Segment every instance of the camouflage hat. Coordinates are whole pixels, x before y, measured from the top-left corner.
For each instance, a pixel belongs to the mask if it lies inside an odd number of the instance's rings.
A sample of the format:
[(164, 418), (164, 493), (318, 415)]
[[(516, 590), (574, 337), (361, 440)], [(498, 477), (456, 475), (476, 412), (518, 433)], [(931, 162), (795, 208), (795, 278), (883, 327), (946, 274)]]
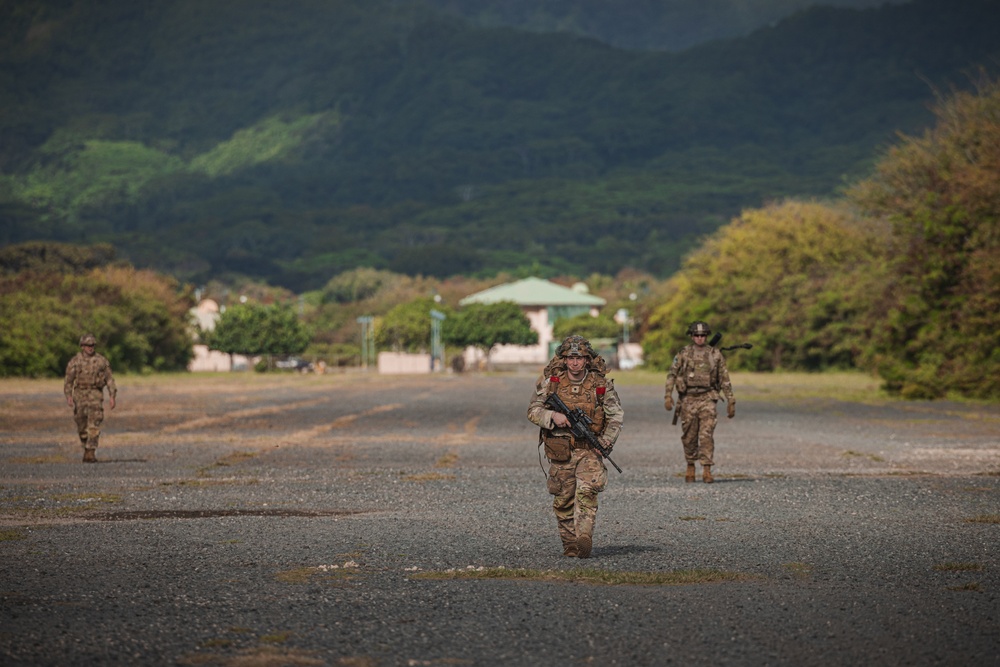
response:
[(691, 336), (698, 335), (707, 335), (711, 334), (711, 330), (708, 324), (703, 321), (695, 321), (688, 326), (687, 335)]
[(80, 346), (89, 345), (96, 345), (96, 339), (94, 335), (89, 333), (84, 335), (80, 339)]
[(563, 357), (588, 357), (593, 358), (597, 356), (590, 342), (582, 336), (578, 335), (571, 335), (564, 339), (557, 351), (557, 355)]

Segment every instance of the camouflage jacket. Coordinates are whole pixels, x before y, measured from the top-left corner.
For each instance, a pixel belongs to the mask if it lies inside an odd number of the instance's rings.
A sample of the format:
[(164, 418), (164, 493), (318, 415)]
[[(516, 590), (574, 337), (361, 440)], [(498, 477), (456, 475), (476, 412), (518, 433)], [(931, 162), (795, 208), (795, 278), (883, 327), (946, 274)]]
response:
[(81, 352), (72, 358), (67, 366), (64, 387), (64, 396), (71, 397), (76, 390), (102, 390), (107, 387), (109, 394), (113, 399), (116, 395), (117, 391), (109, 361), (103, 356), (99, 354), (88, 355)]
[(685, 347), (676, 355), (668, 372), (665, 387), (665, 396), (671, 396), (675, 388), (680, 396), (688, 395), (707, 395), (717, 401), (723, 395), (727, 401), (732, 401), (734, 397), (730, 379), (724, 356), (718, 349), (708, 346), (699, 346), (691, 344)]

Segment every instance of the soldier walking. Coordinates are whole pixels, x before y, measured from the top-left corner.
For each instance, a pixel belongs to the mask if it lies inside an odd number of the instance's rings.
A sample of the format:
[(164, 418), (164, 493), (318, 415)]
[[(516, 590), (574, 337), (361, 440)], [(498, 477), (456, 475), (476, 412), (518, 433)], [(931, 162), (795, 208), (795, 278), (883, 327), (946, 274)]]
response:
[(96, 340), (94, 334), (86, 334), (80, 338), (81, 352), (74, 356), (67, 365), (64, 388), (67, 404), (74, 408), (74, 416), (80, 440), (84, 450), (83, 463), (96, 463), (95, 451), (99, 444), (100, 428), (104, 417), (103, 404), (105, 386), (108, 391), (110, 409), (115, 409), (117, 391), (109, 361), (103, 356), (95, 352)]
[(678, 407), (682, 428), (682, 442), (687, 465), (685, 482), (696, 482), (696, 463), (701, 462), (703, 469), (703, 481), (711, 484), (714, 480), (711, 471), (714, 460), (714, 432), (717, 422), (716, 405), (721, 393), (726, 398), (728, 418), (733, 418), (735, 414), (735, 400), (724, 356), (719, 350), (706, 344), (707, 337), (711, 332), (708, 324), (702, 321), (695, 321), (688, 327), (687, 334), (692, 338), (692, 344), (685, 346), (675, 357), (666, 379), (664, 408), (669, 412), (674, 408), (672, 396), (675, 387), (678, 393)]
[(592, 421), (591, 429), (609, 454), (623, 426), (624, 413), (612, 381), (605, 377), (606, 367), (604, 361), (583, 336), (569, 336), (564, 340), (538, 380), (527, 413), (528, 420), (540, 427), (540, 440), (550, 465), (547, 481), (548, 490), (553, 496), (553, 506), (565, 555), (569, 557), (590, 558), (599, 494), (607, 485), (607, 470), (602, 456), (584, 440), (577, 440), (569, 429), (570, 423), (565, 414), (546, 408), (546, 401), (554, 392), (572, 413), (579, 407)]

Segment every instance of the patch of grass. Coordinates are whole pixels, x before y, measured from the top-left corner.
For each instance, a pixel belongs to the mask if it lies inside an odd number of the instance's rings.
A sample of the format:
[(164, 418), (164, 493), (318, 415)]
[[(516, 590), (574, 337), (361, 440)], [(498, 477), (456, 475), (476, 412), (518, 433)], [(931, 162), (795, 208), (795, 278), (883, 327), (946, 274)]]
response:
[(0, 542), (21, 540), (26, 539), (27, 535), (23, 531), (16, 529), (4, 529), (0, 531)]
[(313, 566), (301, 567), (278, 572), (274, 576), (277, 581), (290, 584), (304, 584), (312, 582), (335, 583), (341, 583), (352, 579), (359, 574), (359, 570), (355, 564), (350, 566)]
[(13, 464), (37, 465), (48, 464), (61, 464), (68, 463), (72, 460), (65, 454), (53, 454), (49, 455), (44, 455), (29, 457), (15, 457), (8, 460)]
[(263, 635), (259, 637), (259, 642), (270, 644), (282, 644), (288, 641), (288, 639), (294, 634), (288, 631), (280, 632)]
[[(351, 656), (349, 657), (343, 657), (338, 659), (337, 664), (341, 667), (378, 667), (379, 663), (373, 658), (366, 656)], [(465, 661), (449, 660), (446, 664), (475, 664), (470, 661)]]
[(813, 566), (809, 564), (801, 562), (791, 562), (783, 565), (783, 567), (787, 570), (794, 576), (798, 578), (806, 578), (812, 575), (813, 570)]
[(68, 501), (98, 503), (117, 503), (121, 501), (123, 497), (119, 494), (103, 493), (65, 493), (51, 496), (52, 499), (58, 501)]
[(261, 646), (242, 650), (236, 655), (227, 654), (195, 653), (184, 655), (176, 663), (188, 667), (202, 666), (213, 667), (318, 667), (328, 664), (323, 660), (315, 657), (315, 652), (295, 649), (285, 649), (272, 646)]
[(1000, 514), (983, 514), (965, 520), (966, 522), (971, 523), (1000, 524)]
[(852, 450), (848, 450), (843, 453), (843, 456), (848, 457), (866, 458), (872, 461), (877, 462), (883, 462), (886, 460), (879, 456), (873, 454), (869, 454)]
[(434, 467), (443, 468), (449, 468), (453, 467), (460, 457), (455, 452), (449, 452), (439, 458)]
[(933, 569), (937, 571), (981, 571), (983, 568), (981, 564), (977, 563), (970, 563), (944, 562), (946, 563), (934, 564)]
[(948, 587), (948, 590), (959, 591), (980, 591), (980, 584), (977, 582), (970, 582), (960, 586)]
[(215, 461), (214, 466), (219, 467), (225, 467), (232, 466), (257, 457), (258, 455), (256, 452), (242, 451), (237, 450)]
[(178, 486), (205, 487), (229, 485), (251, 485), (260, 484), (259, 479), (250, 477), (242, 478), (231, 477), (225, 478), (210, 478), (211, 468), (203, 468), (198, 470), (199, 479), (167, 481), (168, 482), (161, 482), (160, 486)]
[(445, 480), (451, 480), (455, 479), (455, 475), (433, 472), (428, 473), (421, 473), (406, 475), (403, 476), (403, 480), (407, 481), (418, 482), (438, 481)]
[(740, 573), (706, 569), (678, 570), (667, 572), (629, 572), (611, 571), (587, 568), (567, 570), (543, 570), (499, 567), (491, 568), (475, 568), (471, 567), (464, 569), (422, 572), (410, 576), (414, 579), (430, 580), (485, 579), (497, 579), (521, 581), (534, 581), (582, 583), (601, 585), (644, 585), (648, 586), (681, 585), (751, 580), (757, 577)]

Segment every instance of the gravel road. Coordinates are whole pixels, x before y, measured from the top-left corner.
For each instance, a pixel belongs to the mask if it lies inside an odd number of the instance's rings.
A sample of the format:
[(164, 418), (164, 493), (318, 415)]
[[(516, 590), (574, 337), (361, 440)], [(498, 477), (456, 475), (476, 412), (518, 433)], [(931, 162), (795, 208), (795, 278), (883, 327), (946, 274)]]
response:
[[(737, 419), (719, 421), (714, 484), (684, 484), (679, 432), (662, 408), (662, 386), (618, 381), (627, 424), (613, 456), (625, 473), (609, 472), (590, 560), (564, 559), (536, 451), (537, 431), (524, 417), (535, 378), (514, 374), (387, 378), (360, 375), (120, 378), (119, 408), (109, 413), (96, 466), (80, 464), (72, 420), (57, 381), (3, 381), (0, 390), (0, 664), (13, 665), (409, 666), (414, 665), (1000, 665), (1000, 407), (943, 403), (889, 403), (877, 406), (824, 399), (778, 399), (734, 385), (739, 399)], [(638, 585), (559, 581), (542, 574), (580, 574), (580, 570), (668, 575), (685, 569), (729, 573), (735, 580), (710, 583)], [(534, 579), (426, 578), (501, 567), (538, 570)]]

